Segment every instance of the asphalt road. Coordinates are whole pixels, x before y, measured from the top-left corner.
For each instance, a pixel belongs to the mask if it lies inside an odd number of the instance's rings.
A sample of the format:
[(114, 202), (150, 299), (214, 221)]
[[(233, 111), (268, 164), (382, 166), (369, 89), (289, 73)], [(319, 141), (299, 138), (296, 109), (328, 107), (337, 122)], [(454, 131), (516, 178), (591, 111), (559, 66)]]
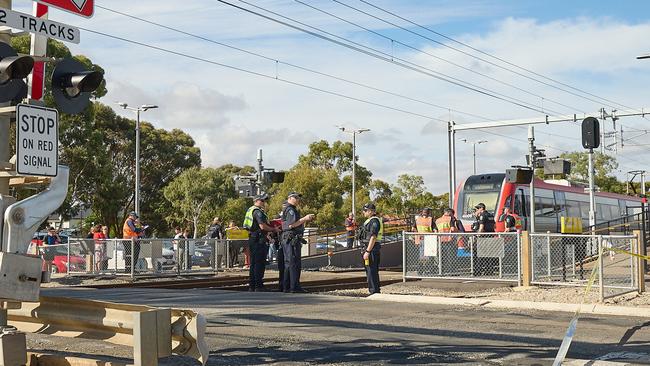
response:
[[(529, 311), (495, 311), (475, 308), (381, 302), (355, 298), (328, 295), (231, 292), (211, 290), (177, 290), (130, 289), (90, 290), (48, 289), (42, 292), (48, 296), (76, 296), (91, 299), (169, 307), (196, 309), (208, 319), (207, 340), (212, 353), (208, 365), (295, 364), (436, 364), (477, 365), (549, 365), (554, 358), (572, 314)], [(569, 355), (571, 359), (594, 360), (598, 359), (650, 365), (650, 319), (617, 317), (589, 317), (581, 318)], [(180, 365), (186, 362), (176, 359), (166, 361), (170, 364)]]

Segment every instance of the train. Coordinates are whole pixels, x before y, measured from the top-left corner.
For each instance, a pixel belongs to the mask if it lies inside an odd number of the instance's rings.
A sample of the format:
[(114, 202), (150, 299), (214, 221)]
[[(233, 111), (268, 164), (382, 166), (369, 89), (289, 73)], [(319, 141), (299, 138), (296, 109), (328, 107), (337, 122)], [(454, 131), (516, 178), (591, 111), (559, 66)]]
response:
[[(530, 226), (530, 220), (529, 185), (506, 182), (505, 173), (490, 173), (470, 176), (460, 183), (454, 195), (453, 208), (468, 230), (474, 220), (474, 207), (479, 203), (484, 203), (488, 211), (497, 218), (502, 212), (504, 207), (510, 207), (512, 211), (521, 217), (523, 226), (527, 230)], [(584, 186), (575, 186), (564, 180), (545, 181), (535, 178), (535, 231), (540, 232), (561, 232), (561, 217), (574, 217), (581, 218), (586, 230), (589, 220), (589, 193)], [(641, 212), (642, 198), (606, 192), (596, 192), (596, 224), (635, 214)]]

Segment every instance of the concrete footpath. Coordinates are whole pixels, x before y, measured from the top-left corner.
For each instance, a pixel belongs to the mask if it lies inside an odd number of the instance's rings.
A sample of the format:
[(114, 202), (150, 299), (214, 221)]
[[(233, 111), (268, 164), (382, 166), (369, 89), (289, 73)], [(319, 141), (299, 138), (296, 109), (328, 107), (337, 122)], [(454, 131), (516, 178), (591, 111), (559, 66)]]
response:
[(598, 304), (583, 304), (585, 305), (566, 303), (544, 302), (522, 301), (470, 298), (457, 298), (430, 296), (410, 295), (383, 294), (375, 294), (368, 297), (368, 300), (397, 302), (411, 304), (424, 304), (458, 306), (470, 306), (474, 307), (478, 306), (491, 309), (507, 309), (532, 310), (575, 313), (579, 307), (582, 315), (606, 315), (644, 318), (650, 320), (650, 308), (643, 308), (624, 306), (617, 306)]
[[(474, 365), (551, 365), (572, 315), (567, 312), (495, 308), (473, 305), (418, 303), (398, 303), (377, 297), (365, 298), (309, 294), (257, 293), (211, 290), (113, 289), (99, 290), (59, 288), (43, 290), (45, 296), (61, 296), (157, 306), (194, 309), (207, 318), (207, 340), (211, 353), (208, 365), (257, 365), (261, 364), (296, 365), (326, 364), (343, 365), (435, 364)], [(639, 317), (600, 315), (582, 317), (568, 357), (567, 365), (650, 365), (650, 321)], [(30, 347), (42, 351), (64, 349), (73, 353), (89, 353), (130, 358), (129, 349), (95, 341), (62, 339), (41, 335), (29, 335)], [(196, 365), (187, 359), (172, 356), (160, 364), (177, 366)]]

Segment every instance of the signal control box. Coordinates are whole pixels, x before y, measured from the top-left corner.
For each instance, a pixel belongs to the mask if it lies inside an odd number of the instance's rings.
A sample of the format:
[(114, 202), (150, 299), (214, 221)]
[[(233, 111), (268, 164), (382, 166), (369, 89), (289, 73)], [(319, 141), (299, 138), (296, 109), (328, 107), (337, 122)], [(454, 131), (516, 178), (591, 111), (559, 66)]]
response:
[(43, 261), (41, 257), (18, 254), (4, 252), (0, 252), (0, 289), (0, 301), (39, 302), (40, 287), (42, 280), (42, 273)]

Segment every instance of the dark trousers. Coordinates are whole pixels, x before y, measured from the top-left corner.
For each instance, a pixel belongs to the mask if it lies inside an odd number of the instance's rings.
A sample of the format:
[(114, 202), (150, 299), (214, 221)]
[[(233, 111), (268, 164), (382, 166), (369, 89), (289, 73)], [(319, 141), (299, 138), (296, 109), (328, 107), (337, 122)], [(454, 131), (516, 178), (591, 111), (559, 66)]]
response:
[(373, 250), (369, 255), (369, 265), (365, 266), (368, 284), (369, 294), (380, 293), (379, 264), (380, 266), (380, 252)]
[[(132, 256), (131, 255), (131, 249), (132, 244), (129, 242), (124, 242), (124, 253), (125, 267), (125, 271), (130, 273), (131, 271)], [(139, 259), (140, 249), (140, 241), (136, 240), (133, 245), (133, 259), (134, 271)]]
[(353, 247), (354, 243), (355, 235), (355, 231), (347, 231), (347, 248), (349, 249)]
[(285, 265), (284, 274), (284, 292), (295, 291), (301, 289), (300, 283), (301, 261), (301, 245), (297, 238), (292, 240), (286, 240), (283, 242), (284, 258)]
[(285, 283), (285, 260), (284, 249), (283, 245), (280, 244), (277, 252), (276, 257), (279, 275), (279, 291), (283, 292), (285, 288), (289, 289), (289, 285)]
[(248, 241), (250, 256), (249, 279), (249, 288), (252, 289), (260, 288), (264, 287), (263, 281), (266, 263), (266, 258), (268, 254), (268, 247), (265, 241), (265, 236), (260, 232), (256, 233), (251, 233)]

